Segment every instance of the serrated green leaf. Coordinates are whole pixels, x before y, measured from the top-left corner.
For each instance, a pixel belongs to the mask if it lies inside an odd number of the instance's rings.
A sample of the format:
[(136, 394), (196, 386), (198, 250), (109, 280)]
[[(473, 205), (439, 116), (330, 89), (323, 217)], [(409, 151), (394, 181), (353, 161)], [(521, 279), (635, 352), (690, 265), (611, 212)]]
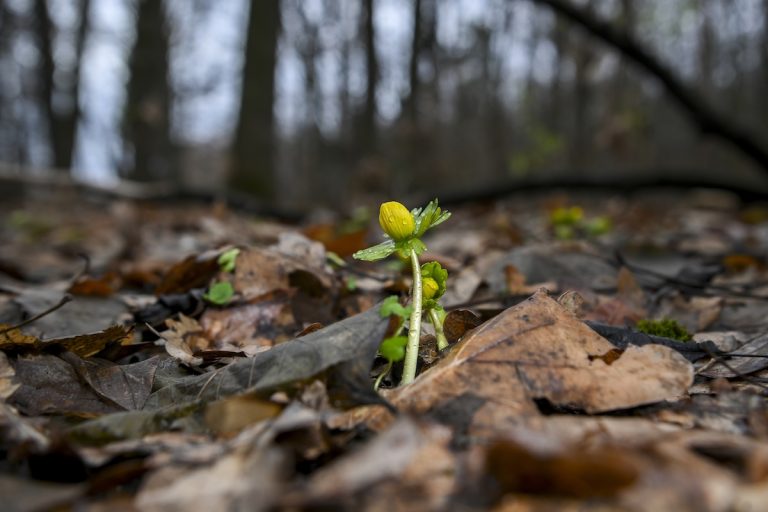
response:
[(237, 256), (239, 255), (240, 249), (238, 248), (233, 248), (223, 253), (218, 257), (217, 261), (222, 271), (230, 273), (235, 270)]
[(396, 362), (402, 360), (405, 355), (405, 347), (407, 344), (408, 338), (405, 336), (396, 336), (394, 337), (387, 338), (381, 342), (379, 350), (380, 354), (391, 362)]
[(224, 305), (231, 301), (231, 300), (234, 295), (234, 290), (231, 283), (224, 281), (226, 282), (217, 282), (210, 287), (207, 293), (203, 295), (204, 299), (216, 305)]
[(353, 254), (353, 258), (366, 261), (374, 261), (386, 258), (394, 252), (396, 246), (394, 241), (391, 239), (371, 247), (358, 251)]
[(439, 208), (437, 199), (434, 199), (425, 207), (421, 209), (414, 209), (412, 213), (414, 214), (416, 229), (415, 227), (414, 233), (416, 238), (423, 236), (426, 231), (435, 226), (447, 220), (450, 216), (450, 212), (444, 211)]

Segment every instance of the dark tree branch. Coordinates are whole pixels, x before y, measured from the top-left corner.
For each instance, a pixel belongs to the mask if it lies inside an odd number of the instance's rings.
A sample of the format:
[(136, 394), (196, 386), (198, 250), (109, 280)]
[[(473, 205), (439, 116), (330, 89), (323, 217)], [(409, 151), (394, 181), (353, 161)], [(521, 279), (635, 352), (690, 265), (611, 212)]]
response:
[(659, 59), (644, 48), (642, 44), (629, 34), (614, 27), (608, 22), (603, 20), (566, 0), (531, 0), (535, 3), (548, 6), (558, 15), (580, 26), (592, 35), (619, 51), (623, 56), (652, 75), (663, 85), (667, 92), (686, 112), (702, 133), (718, 137), (729, 144), (760, 167), (764, 172), (768, 173), (768, 150), (746, 129), (720, 114), (716, 110), (700, 97), (694, 89), (683, 81)]

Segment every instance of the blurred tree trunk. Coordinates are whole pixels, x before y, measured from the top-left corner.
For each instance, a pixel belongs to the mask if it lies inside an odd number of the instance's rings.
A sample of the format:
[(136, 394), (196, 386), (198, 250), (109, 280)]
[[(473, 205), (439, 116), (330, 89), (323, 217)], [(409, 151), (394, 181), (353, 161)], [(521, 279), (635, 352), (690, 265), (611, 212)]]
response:
[[(34, 7), (34, 25), (35, 35), (38, 42), (41, 56), (38, 72), (39, 80), (39, 101), (46, 116), (48, 142), (53, 156), (53, 166), (58, 169), (66, 170), (71, 168), (75, 146), (76, 133), (81, 114), (79, 94), (80, 87), (80, 70), (85, 40), (89, 24), (90, 0), (79, 0), (79, 27), (75, 34), (74, 62), (71, 68), (67, 70), (57, 69), (54, 54), (53, 40), (55, 28), (50, 16), (47, 2), (43, 0), (36, 0)], [(61, 77), (55, 79), (55, 74)]]
[(418, 123), (418, 99), (420, 90), (419, 61), (423, 45), (422, 38), (422, 6), (423, 0), (416, 0), (413, 4), (413, 26), (411, 44), (411, 53), (409, 63), (409, 93), (404, 104), (404, 111), (414, 125)]
[(714, 93), (712, 85), (712, 81), (714, 65), (714, 49), (715, 45), (714, 36), (714, 32), (708, 6), (709, 0), (699, 0), (698, 6), (698, 11), (701, 18), (699, 26), (698, 57), (698, 80), (700, 89), (706, 98), (712, 98)]
[[(0, 125), (0, 158), (14, 162), (21, 163), (27, 160), (26, 156), (22, 124), (16, 112), (15, 104), (19, 101), (19, 94), (15, 94), (3, 86), (0, 90), (0, 117), (3, 121)], [(17, 22), (13, 13), (6, 2), (0, 2), (0, 73), (11, 75), (18, 74), (12, 53), (14, 40), (17, 32), (16, 28)]]
[(375, 42), (375, 26), (374, 22), (375, 14), (374, 8), (375, 0), (363, 0), (363, 42), (365, 50), (366, 71), (367, 83), (364, 108), (361, 121), (360, 142), (360, 147), (365, 155), (375, 151), (377, 143), (376, 106), (376, 100), (379, 76), (379, 67)]
[(409, 93), (403, 102), (403, 112), (411, 120), (414, 125), (418, 125), (420, 115), (422, 88), (423, 82), (420, 71), (420, 65), (425, 59), (429, 59), (433, 73), (430, 83), (435, 84), (437, 74), (436, 49), (437, 42), (436, 38), (437, 4), (436, 0), (416, 0), (413, 5), (413, 25), (411, 41), (411, 51), (408, 71)]
[[(762, 83), (755, 88), (760, 92), (760, 100), (762, 107), (762, 119), (768, 119), (768, 97), (765, 93), (768, 88), (768, 0), (763, 0), (762, 4), (763, 16), (763, 28), (761, 40), (761, 77)], [(763, 135), (768, 137), (768, 127), (763, 123), (764, 128)]]
[[(574, 47), (575, 73), (574, 83), (573, 120), (571, 136), (572, 145), (570, 165), (579, 170), (583, 170), (587, 163), (587, 157), (591, 152), (592, 132), (589, 115), (592, 99), (592, 88), (590, 82), (591, 69), (594, 61), (595, 55), (592, 44), (583, 35), (579, 35), (576, 39)], [(583, 9), (591, 13), (593, 6), (592, 0), (588, 0)]]
[(549, 38), (553, 43), (556, 53), (553, 75), (547, 96), (545, 122), (548, 128), (554, 133), (558, 134), (562, 133), (564, 125), (563, 119), (565, 118), (563, 104), (564, 102), (563, 93), (563, 68), (566, 61), (565, 57), (569, 46), (569, 37), (568, 28), (560, 17), (556, 17), (552, 26)]
[(175, 149), (171, 139), (171, 123), (170, 118), (172, 95), (169, 73), (169, 31), (164, 1), (158, 0), (136, 0), (136, 38), (129, 61), (130, 77), (127, 89), (127, 98), (123, 120), (123, 138), (127, 154), (120, 166), (121, 175), (139, 181), (170, 180), (178, 179)]
[[(625, 61), (622, 57), (619, 61), (616, 72), (613, 78), (612, 91), (610, 103), (613, 111), (610, 115), (616, 115), (625, 105), (629, 95), (630, 79), (628, 73), (628, 68)], [(630, 35), (634, 34), (635, 20), (635, 9), (633, 0), (621, 0), (620, 6), (619, 17), (617, 21), (617, 26)]]
[(280, 29), (280, 0), (259, 0), (250, 3), (250, 8), (244, 56), (239, 114), (232, 152), (232, 159), (229, 177), (229, 185), (231, 189), (247, 193), (264, 198), (270, 198), (275, 191), (275, 149), (273, 105), (275, 97), (275, 72), (277, 60), (277, 45)]

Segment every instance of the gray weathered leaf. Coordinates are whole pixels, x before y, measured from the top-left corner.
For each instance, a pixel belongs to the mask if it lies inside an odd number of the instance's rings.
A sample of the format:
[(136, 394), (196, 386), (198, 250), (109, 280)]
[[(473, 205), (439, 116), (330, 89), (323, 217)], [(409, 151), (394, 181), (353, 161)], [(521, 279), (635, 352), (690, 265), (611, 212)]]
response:
[(385, 332), (388, 320), (378, 315), (378, 306), (363, 313), (336, 323), (310, 334), (281, 344), (252, 358), (237, 361), (211, 374), (190, 377), (177, 384), (160, 389), (147, 400), (146, 408), (155, 408), (196, 399), (211, 400), (242, 392), (269, 392), (291, 383), (311, 378), (336, 365), (353, 361), (365, 362), (368, 370)]

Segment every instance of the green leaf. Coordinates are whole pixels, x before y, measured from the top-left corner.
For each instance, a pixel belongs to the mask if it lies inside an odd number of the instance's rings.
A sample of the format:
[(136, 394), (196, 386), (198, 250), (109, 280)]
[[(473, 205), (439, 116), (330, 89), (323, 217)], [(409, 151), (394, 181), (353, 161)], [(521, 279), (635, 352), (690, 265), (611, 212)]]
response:
[(230, 273), (235, 271), (236, 259), (239, 254), (240, 250), (239, 248), (233, 248), (223, 253), (219, 256), (217, 261), (222, 271)]
[(451, 213), (440, 209), (438, 205), (438, 200), (434, 199), (425, 207), (421, 209), (415, 209), (411, 211), (414, 216), (416, 228), (413, 235), (417, 238), (421, 237), (427, 230), (442, 223), (450, 217)]
[(208, 291), (203, 297), (206, 300), (217, 305), (224, 305), (231, 301), (231, 300), (234, 295), (234, 290), (231, 283), (227, 282), (217, 282), (210, 287)]
[(383, 259), (392, 254), (395, 250), (395, 242), (391, 239), (371, 247), (358, 251), (353, 254), (353, 258), (366, 261), (374, 261)]
[(402, 360), (405, 355), (405, 347), (407, 344), (408, 340), (407, 336), (396, 336), (394, 337), (387, 338), (381, 342), (379, 350), (380, 354), (391, 362), (396, 362)]
[(426, 246), (419, 238), (413, 238), (407, 240), (401, 241), (396, 244), (396, 249), (398, 253), (403, 259), (407, 260), (410, 258), (410, 254), (411, 250), (415, 251), (418, 256), (427, 250)]
[(382, 317), (397, 316), (404, 319), (409, 317), (413, 310), (412, 305), (406, 306), (401, 305), (397, 296), (389, 296), (383, 301), (379, 311)]

